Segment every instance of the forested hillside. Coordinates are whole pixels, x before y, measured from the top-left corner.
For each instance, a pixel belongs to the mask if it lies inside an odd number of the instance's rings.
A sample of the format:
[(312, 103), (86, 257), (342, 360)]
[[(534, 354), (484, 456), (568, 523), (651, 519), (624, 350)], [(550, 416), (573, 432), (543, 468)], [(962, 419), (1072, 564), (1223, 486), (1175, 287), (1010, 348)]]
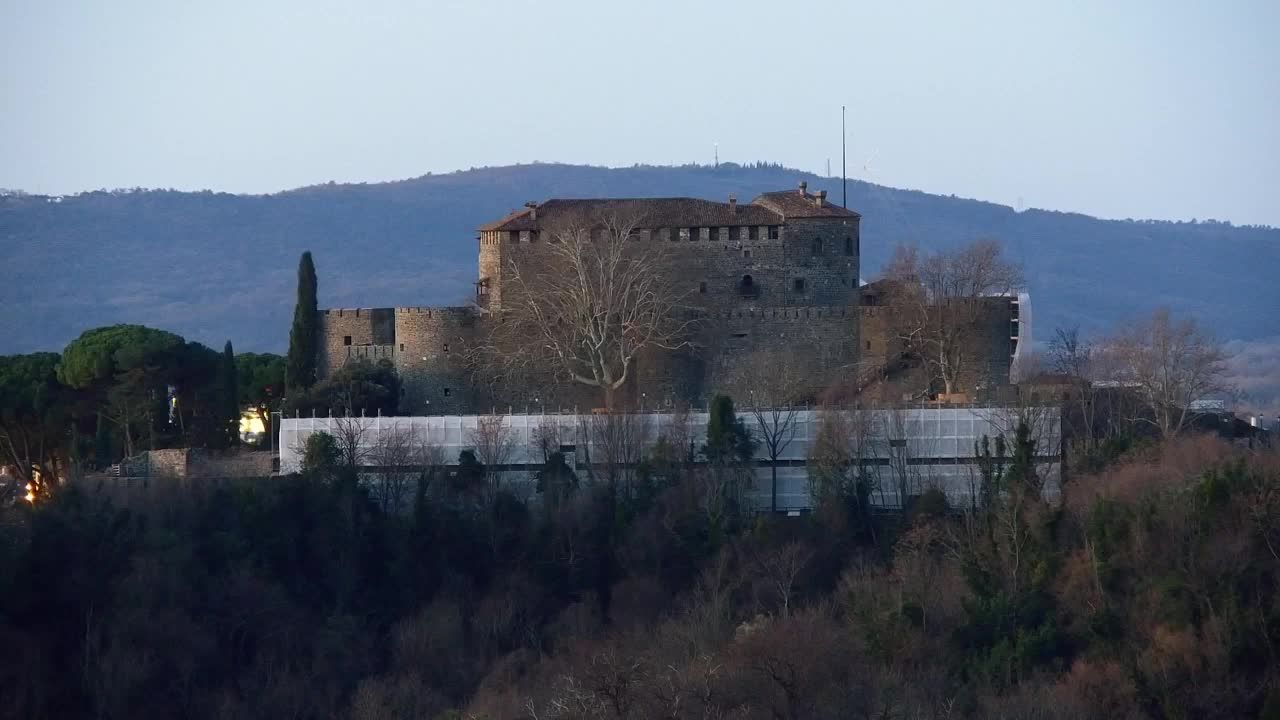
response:
[[(0, 354), (59, 348), (86, 327), (132, 321), (168, 329), (215, 346), (231, 336), (242, 349), (279, 351), (285, 346), (297, 256), (307, 248), (314, 253), (319, 274), (321, 306), (374, 306), (458, 303), (468, 299), (476, 272), (474, 227), (530, 200), (579, 196), (691, 196), (721, 199), (734, 192), (744, 202), (763, 190), (792, 187), (801, 179), (839, 199), (840, 182), (773, 165), (605, 168), (542, 164), (474, 170), (378, 184), (316, 186), (265, 196), (163, 191), (95, 192), (62, 198), (14, 195), (0, 197), (0, 244), (5, 252), (0, 282)], [(1007, 206), (851, 182), (848, 203), (864, 215), (864, 274), (871, 277), (899, 241), (927, 247), (953, 246), (986, 235), (1002, 240), (1010, 256), (1025, 265), (1040, 334), (1059, 324), (1101, 329), (1160, 304), (1194, 315), (1226, 339), (1259, 340), (1280, 334), (1280, 319), (1262, 309), (1280, 307), (1280, 230), (1205, 223), (1106, 221), (1076, 214), (1031, 210), (1019, 213)]]
[[(905, 513), (872, 513), (867, 501), (874, 481), (844, 459), (838, 418), (810, 465), (821, 478), (817, 512), (802, 517), (752, 516), (733, 499), (744, 468), (727, 453), (700, 469), (687, 464), (683, 435), (661, 440), (634, 476), (578, 474), (555, 452), (537, 473), (538, 499), (523, 501), (472, 456), (449, 474), (432, 465), (414, 476), (411, 512), (387, 512), (387, 482), (364, 484), (330, 435), (311, 436), (303, 473), (273, 481), (153, 489), (122, 510), (86, 488), (70, 487), (33, 506), (0, 509), (0, 718), (319, 718), (736, 720), (1013, 718), (1029, 720), (1280, 717), (1280, 471), (1274, 451), (1250, 451), (1207, 435), (1136, 446), (1095, 474), (1070, 478), (1063, 503), (1049, 500), (1033, 467), (1034, 441), (1021, 430), (1010, 453), (988, 454), (975, 479), (990, 505), (949, 507), (942, 492), (926, 490)], [(735, 435), (729, 422), (705, 447), (714, 448)]]

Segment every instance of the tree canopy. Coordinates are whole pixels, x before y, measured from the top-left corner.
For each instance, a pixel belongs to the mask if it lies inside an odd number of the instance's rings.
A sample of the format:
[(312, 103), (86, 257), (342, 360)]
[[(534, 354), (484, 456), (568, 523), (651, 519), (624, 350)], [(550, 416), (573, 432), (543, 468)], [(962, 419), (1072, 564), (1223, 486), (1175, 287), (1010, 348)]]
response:
[(299, 262), (295, 310), (289, 337), (289, 346), (286, 364), (286, 384), (290, 391), (310, 389), (317, 379), (318, 345), (318, 332), (317, 279), (311, 252), (303, 252)]

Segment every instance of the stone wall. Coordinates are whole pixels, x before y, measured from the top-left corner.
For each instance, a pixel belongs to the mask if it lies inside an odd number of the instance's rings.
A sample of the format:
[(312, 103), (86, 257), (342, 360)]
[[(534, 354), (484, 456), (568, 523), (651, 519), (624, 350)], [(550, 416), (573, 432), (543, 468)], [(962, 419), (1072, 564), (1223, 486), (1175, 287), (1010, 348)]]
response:
[[(834, 382), (838, 373), (855, 371), (860, 351), (860, 333), (857, 309), (860, 239), (857, 217), (792, 218), (778, 225), (724, 225), (716, 227), (658, 227), (641, 229), (633, 241), (636, 248), (658, 246), (664, 260), (661, 272), (672, 274), (699, 322), (690, 347), (675, 352), (654, 350), (640, 355), (619, 400), (630, 404), (701, 403), (723, 387), (755, 350), (783, 348), (803, 358), (815, 372), (814, 383)], [(477, 391), (467, 372), (466, 354), (501, 310), (509, 262), (532, 272), (554, 271), (548, 240), (535, 232), (482, 231), (478, 237), (478, 308), (419, 308), (328, 310), (322, 313), (322, 377), (354, 358), (391, 358), (406, 385), (400, 408), (405, 412), (454, 413), (492, 406), (595, 407), (604, 401), (598, 389), (551, 380), (554, 368), (547, 368), (545, 378), (487, 393)], [(386, 312), (394, 316), (391, 338), (379, 328)]]
[(478, 273), (477, 302), (488, 309), (497, 310), (501, 307), (502, 275), (504, 259), (502, 233), (493, 232), (482, 232), (478, 238)]
[(820, 219), (788, 222), (785, 246), (787, 304), (810, 306), (841, 306), (857, 304), (859, 263), (859, 228), (856, 220), (838, 219)]
[(453, 413), (474, 407), (474, 398), (467, 372), (467, 355), (473, 349), (479, 327), (477, 312), (469, 307), (443, 308), (408, 307), (395, 309), (395, 365), (400, 373), (404, 388), (401, 407), (432, 413)]
[(272, 458), (269, 453), (234, 450), (216, 451), (200, 448), (178, 448), (146, 451), (136, 456), (124, 460), (121, 464), (121, 476), (128, 478), (147, 478), (153, 480), (183, 482), (194, 480), (211, 480), (265, 477), (272, 475)]
[[(966, 337), (968, 344), (966, 348), (967, 367), (960, 380), (963, 392), (978, 397), (992, 397), (996, 388), (1009, 385), (1017, 326), (1014, 320), (1017, 306), (1010, 297), (988, 297), (982, 299), (977, 321)], [(929, 374), (916, 367), (912, 371), (894, 364), (902, 355), (904, 347), (893, 321), (895, 309), (891, 304), (858, 307), (861, 365), (869, 371), (887, 370), (896, 377), (899, 392), (889, 394), (884, 399), (898, 400), (903, 391), (916, 397), (929, 386)]]
[[(319, 378), (325, 377), (343, 365), (353, 353), (353, 348), (359, 348), (373, 346), (375, 337), (374, 326), (375, 310), (370, 308), (340, 308), (320, 310), (319, 336), (320, 340), (317, 367)], [(380, 319), (384, 314), (378, 313)]]

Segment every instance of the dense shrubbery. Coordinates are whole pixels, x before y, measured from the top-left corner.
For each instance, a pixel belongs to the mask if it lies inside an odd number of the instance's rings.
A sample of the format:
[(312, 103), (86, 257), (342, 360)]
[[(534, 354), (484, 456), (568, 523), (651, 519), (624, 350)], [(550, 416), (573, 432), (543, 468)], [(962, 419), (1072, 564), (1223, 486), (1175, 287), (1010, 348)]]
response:
[(828, 494), (817, 514), (801, 518), (725, 516), (707, 503), (727, 465), (694, 472), (661, 451), (625, 484), (577, 477), (555, 452), (538, 476), (542, 502), (528, 504), (496, 483), (474, 457), (455, 474), (423, 470), (409, 511), (384, 514), (335, 447), (309, 447), (305, 473), (269, 484), (226, 486), (200, 494), (149, 498), (146, 504), (121, 511), (68, 488), (40, 508), (9, 510), (0, 557), (0, 713), (16, 717), (253, 717), (452, 718), (1247, 717), (1280, 710), (1280, 555), (1280, 460), (1205, 438), (1186, 438), (1126, 454), (1096, 475), (1074, 479), (1059, 504), (1041, 501), (1038, 482), (1016, 448), (984, 469), (997, 500), (983, 511), (951, 512), (938, 492), (924, 495), (903, 515), (869, 516), (855, 497)]

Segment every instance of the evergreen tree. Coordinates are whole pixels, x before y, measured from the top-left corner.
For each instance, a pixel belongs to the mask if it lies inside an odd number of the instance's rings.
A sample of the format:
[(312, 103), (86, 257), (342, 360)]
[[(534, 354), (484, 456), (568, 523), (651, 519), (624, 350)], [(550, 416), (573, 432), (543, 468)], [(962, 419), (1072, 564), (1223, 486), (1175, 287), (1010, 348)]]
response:
[(225, 344), (219, 372), (221, 397), (227, 445), (234, 445), (238, 443), (239, 437), (239, 429), (240, 411), (238, 399), (238, 372), (232, 344), (229, 339)]
[(744, 424), (737, 416), (732, 399), (724, 395), (716, 395), (711, 403), (703, 453), (711, 462), (745, 461), (751, 458), (755, 449), (755, 444)]
[(310, 388), (316, 382), (318, 348), (317, 281), (311, 253), (307, 251), (301, 255), (298, 274), (297, 298), (293, 322), (290, 333), (290, 341), (286, 363), (286, 388), (289, 393)]

